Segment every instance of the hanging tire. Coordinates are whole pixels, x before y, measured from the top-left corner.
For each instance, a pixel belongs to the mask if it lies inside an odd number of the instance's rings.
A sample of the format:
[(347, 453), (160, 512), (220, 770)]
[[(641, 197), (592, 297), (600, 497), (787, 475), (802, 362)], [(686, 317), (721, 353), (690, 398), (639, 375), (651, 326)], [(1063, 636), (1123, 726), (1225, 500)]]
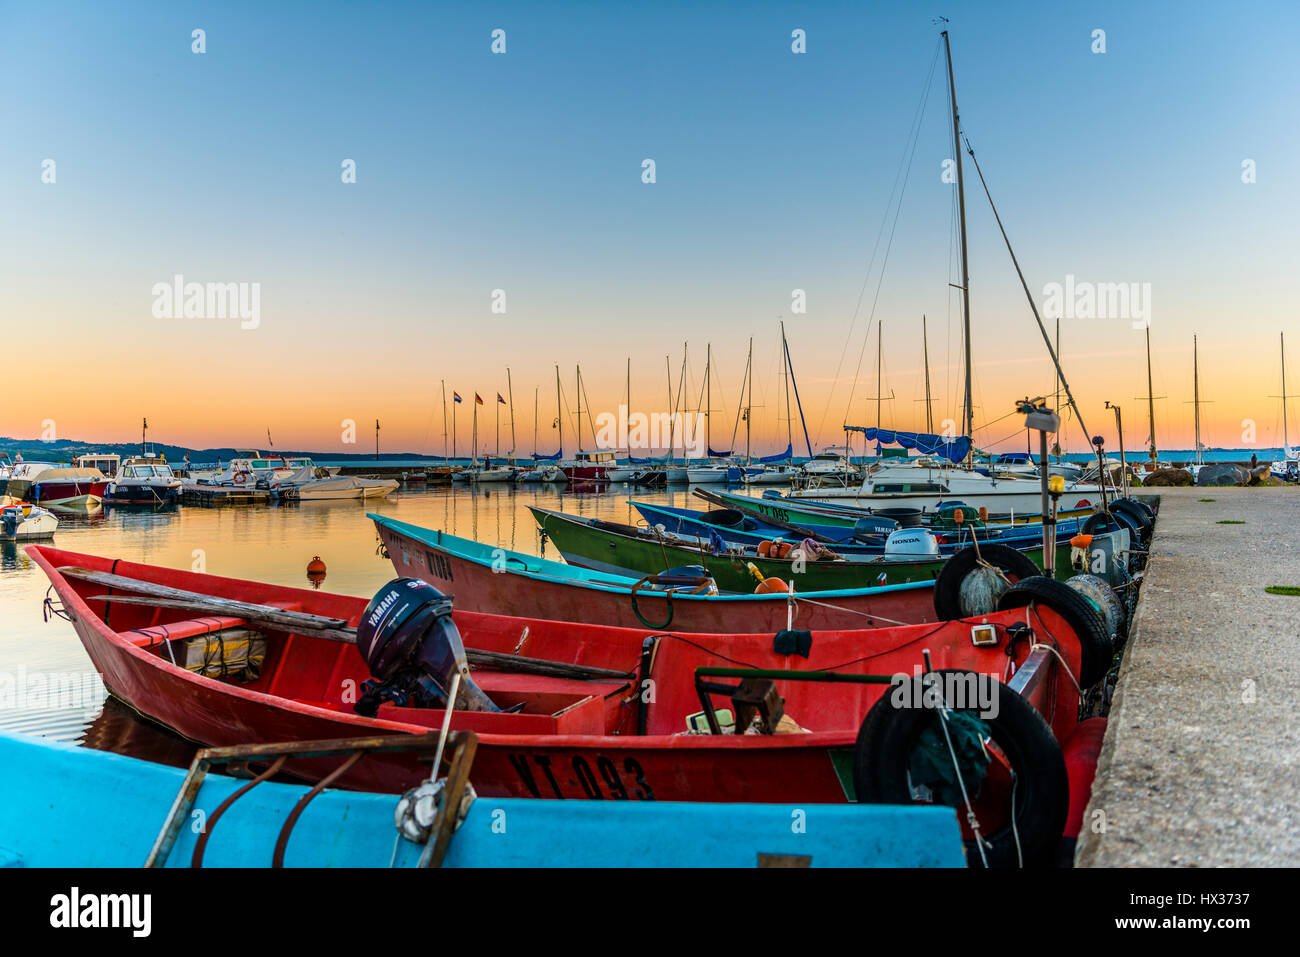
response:
[[(984, 847), (988, 866), (1002, 868), (1045, 863), (1057, 846), (1066, 825), (1069, 803), (1069, 781), (1062, 751), (1046, 721), (1025, 699), (990, 676), (956, 670), (940, 670), (931, 674), (971, 676), (979, 683), (979, 699), (991, 703), (984, 721), (989, 736), (1006, 757), (1015, 776), (1015, 789), (1007, 795), (1009, 803), (1014, 792), (1014, 807), (998, 830), (981, 834), (990, 846)], [(863, 720), (855, 746), (853, 776), (857, 800), (862, 803), (915, 804), (910, 771), (914, 750), (923, 733), (939, 719), (936, 710), (924, 697), (926, 675), (907, 679), (912, 684), (910, 697), (896, 694), (901, 686), (892, 686), (874, 705)], [(964, 841), (968, 865), (979, 868), (984, 863), (973, 839)], [(958, 817), (965, 818), (964, 802), (958, 801)], [(969, 792), (978, 789), (978, 782), (966, 782)]]
[(1081, 650), (1081, 661), (1078, 678), (1080, 686), (1086, 690), (1102, 678), (1110, 668), (1114, 653), (1114, 644), (1102, 617), (1092, 603), (1076, 590), (1063, 583), (1040, 576), (1016, 582), (1000, 599), (998, 610), (1022, 608), (1040, 603), (1050, 608), (1064, 619), (1079, 641)]
[(1130, 518), (1128, 523), (1123, 523), (1113, 514), (1109, 512), (1093, 512), (1079, 525), (1079, 534), (1088, 535), (1098, 535), (1127, 528), (1132, 532), (1134, 524)]
[(941, 620), (952, 620), (990, 613), (997, 609), (997, 601), (1008, 583), (1003, 581), (980, 580), (977, 576), (984, 575), (987, 580), (993, 578), (980, 563), (981, 559), (1002, 571), (1012, 584), (1020, 580), (1041, 575), (1041, 570), (1022, 552), (1007, 545), (992, 543), (980, 543), (978, 550), (973, 546), (961, 547), (945, 562), (935, 582), (933, 601), (936, 612)]
[(1100, 576), (1089, 574), (1077, 574), (1068, 579), (1065, 584), (1081, 594), (1094, 606), (1100, 615), (1111, 637), (1113, 648), (1117, 649), (1122, 646), (1127, 634), (1128, 614), (1124, 602), (1106, 580)]
[(1117, 517), (1127, 516), (1133, 521), (1133, 529), (1139, 541), (1144, 543), (1149, 541), (1154, 528), (1154, 520), (1150, 511), (1144, 504), (1132, 499), (1119, 499), (1111, 503), (1111, 513)]

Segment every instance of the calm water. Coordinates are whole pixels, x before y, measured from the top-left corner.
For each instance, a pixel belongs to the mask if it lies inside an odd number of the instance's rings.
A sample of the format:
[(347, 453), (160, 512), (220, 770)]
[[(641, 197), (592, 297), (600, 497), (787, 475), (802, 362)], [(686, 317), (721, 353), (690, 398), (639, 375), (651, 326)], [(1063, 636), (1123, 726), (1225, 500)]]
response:
[[(686, 490), (642, 491), (619, 485), (604, 493), (572, 493), (563, 487), (535, 486), (472, 489), (454, 486), (423, 491), (403, 491), (379, 502), (311, 502), (269, 507), (184, 507), (162, 512), (136, 508), (106, 508), (93, 515), (62, 516), (53, 544), (62, 549), (190, 570), (201, 560), (207, 573), (305, 587), (307, 563), (318, 554), (329, 568), (321, 589), (368, 598), (393, 576), (392, 566), (376, 554), (377, 534), (364, 513), (371, 511), (522, 552), (540, 554), (536, 524), (525, 506), (535, 505), (630, 523), (638, 517), (625, 501), (634, 495), (642, 500), (681, 505), (697, 502)], [(35, 734), (179, 765), (189, 764), (193, 746), (144, 720), (104, 694), (71, 623), (55, 617), (43, 622), (42, 605), (49, 584), (43, 572), (14, 543), (0, 543), (0, 729)], [(51, 697), (50, 687), (76, 688)]]

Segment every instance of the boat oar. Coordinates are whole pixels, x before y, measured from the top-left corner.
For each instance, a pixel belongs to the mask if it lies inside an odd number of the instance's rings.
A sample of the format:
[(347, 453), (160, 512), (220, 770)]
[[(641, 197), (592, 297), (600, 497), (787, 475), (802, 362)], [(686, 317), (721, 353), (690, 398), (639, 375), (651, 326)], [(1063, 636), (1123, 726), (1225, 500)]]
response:
[[(356, 631), (343, 620), (187, 591), (140, 580), (69, 566), (58, 570), (63, 575), (137, 592), (150, 594), (92, 596), (86, 600), (176, 609), (235, 617), (276, 629), (349, 644), (356, 644)], [(466, 657), (472, 665), (535, 675), (583, 680), (626, 680), (633, 673), (497, 652), (466, 648)]]
[(776, 526), (793, 532), (804, 538), (811, 538), (815, 541), (826, 544), (843, 544), (836, 540), (797, 525), (766, 515), (759, 511), (721, 497), (701, 488), (695, 488), (694, 494), (711, 504), (739, 511), (743, 514), (767, 524)]

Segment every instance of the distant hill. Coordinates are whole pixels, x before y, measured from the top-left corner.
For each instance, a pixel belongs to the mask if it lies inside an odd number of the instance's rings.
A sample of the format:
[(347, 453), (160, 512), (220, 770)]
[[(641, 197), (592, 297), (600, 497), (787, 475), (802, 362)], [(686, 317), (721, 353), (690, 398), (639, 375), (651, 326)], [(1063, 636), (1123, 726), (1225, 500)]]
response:
[[(79, 440), (62, 439), (45, 442), (38, 440), (0, 437), (0, 460), (7, 456), (11, 460), (20, 453), (25, 460), (70, 463), (79, 455), (90, 453), (118, 454), (124, 457), (140, 453), (140, 443), (90, 443)], [(182, 461), (187, 454), (192, 462), (212, 462), (231, 459), (237, 450), (230, 447), (198, 449), (162, 443), (149, 442), (149, 449), (174, 462)], [(309, 456), (315, 459), (334, 460), (374, 460), (374, 453), (346, 453), (275, 449), (273, 454), (289, 456)], [(431, 456), (417, 453), (381, 452), (385, 460), (424, 460)]]

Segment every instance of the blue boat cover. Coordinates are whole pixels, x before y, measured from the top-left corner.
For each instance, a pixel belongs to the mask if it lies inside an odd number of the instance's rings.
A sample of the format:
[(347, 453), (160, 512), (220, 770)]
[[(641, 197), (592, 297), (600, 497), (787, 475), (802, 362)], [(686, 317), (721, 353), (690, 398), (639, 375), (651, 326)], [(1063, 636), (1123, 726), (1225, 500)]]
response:
[(760, 463), (771, 463), (788, 460), (792, 458), (792, 445), (788, 444), (787, 448), (784, 452), (759, 458), (756, 461)]
[(710, 447), (709, 446), (708, 451), (710, 457), (721, 458), (727, 457), (732, 454), (732, 450), (720, 451), (715, 450)]
[(629, 464), (652, 464), (666, 462), (667, 458), (658, 459), (651, 457), (640, 458), (642, 457), (629, 456)]
[(562, 449), (553, 454), (549, 455), (541, 455), (534, 452), (531, 457), (534, 461), (558, 461), (562, 456)]
[(939, 455), (953, 462), (961, 462), (968, 456), (972, 443), (970, 438), (963, 436), (950, 441), (939, 435), (888, 430), (874, 427), (845, 426), (845, 431), (861, 431), (868, 442), (872, 440), (887, 444), (897, 444), (908, 450), (915, 450), (927, 455)]

